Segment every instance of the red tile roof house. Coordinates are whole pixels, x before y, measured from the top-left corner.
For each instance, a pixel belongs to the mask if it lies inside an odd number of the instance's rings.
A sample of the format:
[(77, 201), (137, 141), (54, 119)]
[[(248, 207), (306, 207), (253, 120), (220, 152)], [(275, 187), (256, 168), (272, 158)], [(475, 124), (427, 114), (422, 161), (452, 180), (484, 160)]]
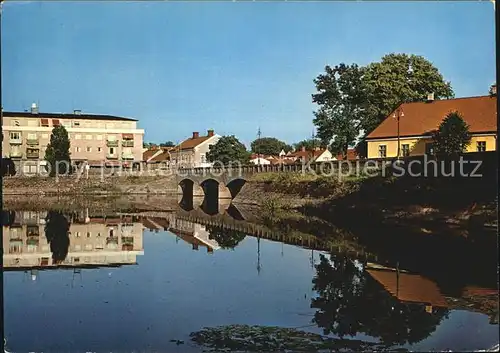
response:
[(214, 164), (208, 161), (206, 155), (209, 151), (211, 146), (216, 144), (222, 136), (214, 133), (214, 130), (207, 130), (207, 136), (200, 136), (198, 132), (193, 132), (192, 137), (185, 140), (170, 150), (171, 163), (190, 168), (205, 167), (209, 167)]
[(469, 130), (472, 136), (471, 143), (466, 152), (473, 152), (492, 151), (496, 150), (497, 126), (497, 105), (496, 86), (491, 86), (494, 94), (486, 96), (460, 98), (444, 100), (434, 100), (433, 95), (429, 95), (429, 99), (425, 102), (403, 103), (397, 109), (386, 117), (366, 138), (368, 146), (368, 158), (390, 158), (397, 157), (398, 147), (398, 121), (397, 117), (399, 112), (400, 157), (422, 155), (433, 152), (432, 131), (437, 129), (448, 113), (457, 111), (469, 126)]
[(297, 163), (308, 163), (312, 158), (312, 162), (323, 162), (335, 160), (331, 152), (327, 149), (323, 149), (318, 147), (313, 150), (307, 151), (305, 147), (302, 147), (301, 150), (291, 153), (286, 156), (287, 158), (292, 159)]
[(153, 169), (164, 167), (164, 168), (168, 168), (170, 164), (170, 152), (174, 147), (153, 147), (143, 152), (143, 161), (149, 168), (153, 167)]

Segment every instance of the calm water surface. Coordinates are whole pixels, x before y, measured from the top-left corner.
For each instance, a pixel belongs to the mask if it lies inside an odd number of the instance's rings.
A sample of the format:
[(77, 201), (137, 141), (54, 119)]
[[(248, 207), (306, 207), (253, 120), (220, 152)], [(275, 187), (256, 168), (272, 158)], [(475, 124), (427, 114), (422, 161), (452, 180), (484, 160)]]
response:
[[(46, 352), (119, 352), (148, 351), (197, 352), (203, 349), (191, 341), (190, 334), (206, 327), (237, 324), (286, 327), (329, 336), (385, 343), (414, 350), (472, 350), (490, 347), (498, 343), (498, 324), (485, 310), (473, 310), (444, 296), (436, 283), (419, 274), (382, 270), (349, 256), (308, 249), (241, 233), (212, 228), (172, 217), (168, 219), (141, 217), (122, 219), (115, 217), (73, 217), (66, 215), (67, 227), (55, 213), (19, 212), (4, 227), (4, 263), (5, 333), (9, 352), (41, 351)], [(468, 288), (468, 292), (491, 293), (491, 288)], [(58, 267), (53, 267), (53, 253), (62, 258)], [(64, 238), (65, 229), (69, 229), (68, 242)]]

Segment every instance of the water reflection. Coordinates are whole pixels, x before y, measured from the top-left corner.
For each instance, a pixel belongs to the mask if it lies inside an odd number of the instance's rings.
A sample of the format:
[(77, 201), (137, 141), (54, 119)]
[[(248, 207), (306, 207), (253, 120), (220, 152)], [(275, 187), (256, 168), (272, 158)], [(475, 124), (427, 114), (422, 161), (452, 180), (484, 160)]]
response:
[[(429, 308), (428, 303), (417, 300), (413, 302), (403, 301), (387, 292), (379, 283), (371, 277), (369, 272), (365, 271), (364, 265), (348, 257), (341, 255), (331, 255), (329, 260), (326, 256), (320, 255), (320, 263), (316, 265), (316, 275), (313, 280), (313, 288), (318, 293), (317, 297), (312, 299), (311, 306), (317, 310), (312, 321), (324, 330), (324, 334), (334, 334), (340, 337), (349, 336), (355, 337), (360, 332), (380, 339), (382, 343), (389, 345), (400, 345), (417, 343), (430, 335), (447, 315), (449, 311), (443, 307)], [(393, 278), (386, 277), (391, 286)], [(418, 292), (420, 287), (408, 289)]]
[[(452, 332), (461, 328), (449, 327), (457, 320), (452, 316), (462, 312), (464, 322), (475, 319), (474, 312), (489, 315), (489, 323), (498, 324), (497, 288), (473, 285), (465, 279), (451, 285), (460, 289), (453, 296), (447, 288), (449, 282), (442, 282), (425, 273), (397, 267), (357, 245), (347, 235), (332, 227), (328, 238), (326, 228), (315, 234), (315, 220), (295, 220), (286, 227), (273, 229), (258, 223), (258, 217), (245, 208), (231, 205), (222, 214), (208, 215), (201, 207), (187, 211), (181, 207), (174, 212), (150, 212), (128, 213), (117, 210), (102, 212), (90, 209), (68, 212), (51, 210), (42, 212), (9, 211), (2, 214), (4, 237), (4, 268), (11, 271), (22, 270), (33, 279), (38, 278), (40, 270), (51, 269), (51, 284), (44, 287), (42, 281), (16, 281), (15, 272), (5, 280), (8, 290), (7, 321), (14, 348), (68, 350), (76, 343), (92, 347), (84, 335), (76, 336), (81, 320), (87, 335), (95, 336), (97, 348), (108, 350), (142, 349), (149, 344), (157, 351), (199, 351), (188, 344), (165, 348), (170, 339), (190, 342), (189, 333), (195, 343), (213, 347), (239, 349), (251, 347), (257, 343), (274, 351), (280, 348), (313, 351), (322, 345), (324, 349), (379, 350), (394, 347), (416, 350), (441, 348), (470, 349), (484, 343), (483, 349), (496, 339), (492, 334), (475, 334), (489, 342), (439, 343)], [(23, 331), (27, 328), (13, 317), (30, 315), (33, 321), (48, 314), (54, 324), (32, 339)], [(49, 330), (64, 330), (65, 325), (69, 326), (67, 346), (57, 346), (50, 338)], [(90, 268), (86, 277), (97, 281), (83, 285), (81, 268)], [(120, 267), (111, 278), (103, 267), (126, 265), (137, 265)], [(489, 333), (488, 321), (469, 325)], [(57, 269), (73, 268), (72, 278), (61, 276)], [(115, 336), (99, 335), (113, 325), (118, 332)], [(53, 302), (40, 304), (36, 299), (42, 296), (56, 298)], [(133, 337), (138, 341), (119, 341), (121, 336)], [(232, 331), (237, 339), (219, 336)], [(73, 291), (64, 292), (68, 280)], [(272, 335), (280, 335), (279, 340), (269, 340)], [(50, 309), (59, 304), (60, 312)], [(96, 306), (96, 312), (85, 309)]]
[(125, 264), (135, 264), (137, 255), (143, 255), (142, 243), (143, 229), (142, 224), (129, 218), (98, 216), (88, 217), (88, 210), (80, 213), (65, 213), (58, 211), (50, 210), (45, 212), (23, 211), (9, 211), (4, 213), (3, 224), (4, 270), (29, 269), (42, 269), (62, 267), (76, 267), (109, 266)]

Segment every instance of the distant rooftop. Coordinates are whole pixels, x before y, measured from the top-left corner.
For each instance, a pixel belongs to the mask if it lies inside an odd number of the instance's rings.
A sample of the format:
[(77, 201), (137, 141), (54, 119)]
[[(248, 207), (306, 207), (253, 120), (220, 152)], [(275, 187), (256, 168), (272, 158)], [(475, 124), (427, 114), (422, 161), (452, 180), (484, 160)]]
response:
[(73, 113), (33, 113), (28, 111), (26, 112), (12, 112), (4, 111), (3, 114), (4, 117), (27, 118), (42, 118), (65, 119), (83, 119), (104, 120), (127, 121), (139, 121), (135, 119), (123, 117), (110, 115), (92, 114), (82, 113), (83, 112)]

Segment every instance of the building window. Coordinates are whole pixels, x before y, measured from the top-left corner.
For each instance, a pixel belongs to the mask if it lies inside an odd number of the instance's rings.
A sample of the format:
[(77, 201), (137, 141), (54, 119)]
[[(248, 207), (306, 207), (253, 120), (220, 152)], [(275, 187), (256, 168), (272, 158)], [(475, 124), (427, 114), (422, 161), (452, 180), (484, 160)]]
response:
[(477, 151), (480, 152), (485, 152), (486, 150), (486, 141), (478, 141), (477, 144)]
[(82, 139), (81, 138), (81, 135), (75, 135), (75, 139), (78, 140)]
[(409, 156), (410, 153), (409, 144), (402, 144), (402, 156), (405, 157)]
[(28, 137), (26, 137), (30, 140), (36, 140), (37, 138), (37, 134), (35, 133), (28, 133)]
[(74, 121), (73, 124), (74, 127), (79, 127), (80, 126), (80, 122), (76, 121)]
[(20, 126), (20, 124), (18, 120), (13, 120), (13, 126)]
[(102, 140), (103, 136), (101, 135), (97, 135), (96, 138), (98, 140)]
[(386, 145), (379, 145), (379, 157), (382, 158), (386, 158), (387, 154), (386, 156)]
[(433, 143), (426, 143), (425, 146), (425, 153), (431, 155), (433, 155), (434, 154)]
[(80, 152), (81, 151), (80, 147), (75, 147), (75, 152)]
[(97, 149), (98, 152), (101, 152), (102, 150), (101, 146), (100, 148), (99, 146)]
[(86, 150), (87, 152), (91, 152), (92, 148), (88, 146), (87, 146)]
[(13, 140), (20, 140), (21, 138), (21, 133), (19, 132), (10, 132), (10, 139)]
[(201, 163), (203, 163), (201, 164), (206, 163), (206, 154), (202, 153), (204, 154), (201, 154)]
[(115, 153), (115, 149), (112, 147), (110, 147), (109, 150), (109, 155), (114, 155)]
[(107, 141), (117, 141), (117, 139), (115, 135), (108, 135), (107, 137)]
[(87, 238), (90, 238), (91, 237), (91, 233), (89, 232), (87, 232)]
[(85, 139), (86, 137), (86, 140), (92, 140), (92, 135), (86, 135)]

